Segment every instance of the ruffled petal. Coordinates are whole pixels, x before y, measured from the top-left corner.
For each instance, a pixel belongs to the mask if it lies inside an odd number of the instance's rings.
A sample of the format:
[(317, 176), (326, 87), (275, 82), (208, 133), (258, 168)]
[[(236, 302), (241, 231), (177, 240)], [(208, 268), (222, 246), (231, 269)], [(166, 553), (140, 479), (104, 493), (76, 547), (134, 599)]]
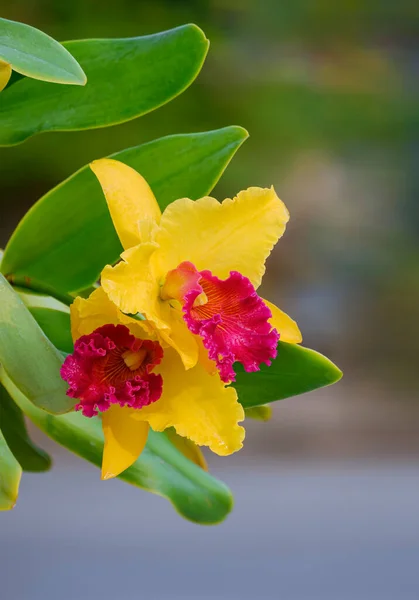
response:
[(93, 162), (90, 166), (100, 183), (104, 193), (114, 225), (124, 249), (128, 249), (142, 242), (150, 241), (153, 224), (158, 224), (161, 214), (159, 206), (151, 189), (143, 177), (132, 168), (118, 161), (110, 159), (101, 159)]
[(160, 247), (153, 256), (152, 260), (157, 273), (162, 277), (186, 260), (192, 262), (199, 271), (206, 269), (221, 278), (226, 278), (233, 269), (250, 279), (255, 288), (259, 285), (265, 270), (264, 264), (273, 247), (284, 232), (289, 215), (285, 205), (277, 196), (273, 188), (267, 189), (253, 187), (241, 192), (233, 199), (227, 199), (220, 203), (213, 198), (205, 197), (199, 200), (180, 199), (169, 205), (163, 213), (155, 240)]
[(271, 319), (269, 319), (269, 323), (277, 330), (280, 335), (280, 341), (294, 344), (298, 344), (302, 342), (302, 336), (297, 324), (294, 320), (269, 301), (264, 299), (263, 301), (271, 311), (272, 315)]
[(108, 324), (116, 325), (121, 323), (127, 326), (133, 335), (140, 338), (149, 337), (154, 330), (146, 321), (138, 321), (122, 314), (114, 303), (112, 303), (102, 287), (98, 287), (87, 299), (79, 297), (76, 298), (70, 308), (71, 318), (71, 328), (72, 336), (74, 341), (85, 335), (88, 335), (98, 328)]
[[(199, 273), (199, 282), (187, 291), (183, 308), (184, 318), (191, 332), (200, 336), (211, 360), (215, 361), (221, 378), (225, 382), (235, 381), (234, 362), (241, 362), (247, 372), (257, 371), (262, 363), (270, 365), (272, 359), (276, 358), (279, 335), (269, 322), (271, 311), (257, 294), (250, 281), (238, 272), (232, 271), (227, 279), (223, 280), (204, 270)], [(181, 263), (181, 268), (188, 263)]]
[(158, 342), (146, 339), (136, 338), (125, 325), (107, 324), (77, 339), (74, 345), (74, 352), (66, 357), (60, 372), (62, 377), (69, 385), (66, 395), (79, 400), (74, 410), (81, 410), (85, 416), (90, 417), (97, 415), (99, 411), (106, 411), (114, 404), (140, 409), (159, 399), (162, 394), (162, 376), (151, 372), (163, 359), (163, 349)]
[(10, 64), (4, 61), (0, 60), (0, 91), (2, 91), (6, 86), (9, 81), (10, 77), (11, 77), (12, 69)]
[(139, 417), (148, 421), (151, 427), (158, 432), (170, 427), (174, 427), (179, 435), (188, 438), (200, 446), (208, 446), (215, 453), (221, 455), (228, 455), (239, 450), (242, 446), (245, 433), (244, 429), (237, 424), (244, 419), (244, 411), (237, 399), (237, 393), (233, 388), (225, 386), (218, 377), (209, 375), (200, 364), (192, 369), (185, 371), (179, 358), (175, 351), (167, 349), (164, 360), (155, 371), (161, 374), (164, 382), (162, 397), (155, 403), (138, 411)]
[(148, 423), (137, 418), (141, 411), (125, 407), (114, 405), (102, 415), (102, 426), (105, 440), (102, 463), (102, 479), (109, 479), (117, 476), (134, 463), (144, 448), (146, 443), (149, 429)]

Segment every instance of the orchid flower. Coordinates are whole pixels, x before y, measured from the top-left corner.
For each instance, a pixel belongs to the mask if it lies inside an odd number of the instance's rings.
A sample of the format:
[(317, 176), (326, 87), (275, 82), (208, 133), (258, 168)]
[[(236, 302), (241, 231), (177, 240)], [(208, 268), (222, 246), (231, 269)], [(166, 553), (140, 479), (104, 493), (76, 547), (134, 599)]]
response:
[(89, 417), (101, 412), (105, 441), (102, 477), (107, 478), (117, 475), (135, 460), (145, 445), (149, 426), (157, 432), (173, 426), (178, 434), (221, 455), (226, 455), (241, 449), (245, 430), (237, 424), (245, 418), (236, 391), (229, 384), (235, 380), (233, 363), (241, 362), (247, 372), (255, 371), (275, 358), (278, 340), (299, 344), (301, 335), (295, 322), (277, 307), (258, 296), (256, 291), (265, 269), (264, 264), (274, 245), (284, 232), (289, 216), (286, 208), (273, 189), (251, 188), (221, 203), (209, 196), (198, 200), (181, 199), (170, 204), (162, 214), (153, 193), (144, 178), (133, 169), (115, 160), (105, 159), (93, 162), (91, 167), (101, 183), (116, 230), (125, 250), (116, 266), (105, 266), (101, 276), (101, 286), (87, 299), (77, 298), (71, 308), (72, 327), (75, 349), (62, 366), (62, 376), (69, 384), (69, 395), (79, 399), (76, 409)]
[(295, 322), (277, 307), (258, 296), (256, 292), (265, 270), (265, 262), (273, 247), (284, 232), (289, 216), (288, 211), (273, 189), (253, 188), (240, 192), (234, 199), (226, 199), (221, 203), (208, 196), (195, 201), (185, 198), (174, 201), (161, 213), (158, 203), (144, 178), (133, 169), (115, 160), (104, 159), (93, 162), (91, 167), (102, 186), (116, 230), (125, 250), (118, 265), (104, 267), (101, 278), (102, 287), (111, 301), (125, 314), (140, 314), (156, 328), (162, 341), (178, 352), (186, 369), (192, 368), (200, 361), (213, 373), (217, 371), (226, 384), (235, 380), (233, 362), (241, 362), (247, 372), (257, 371), (262, 363), (269, 364), (276, 356), (278, 340), (293, 343), (301, 343), (301, 334)]
[[(70, 309), (72, 332), (75, 341), (73, 354), (67, 356), (61, 369), (61, 375), (69, 384), (68, 395), (79, 400), (75, 407), (87, 417), (101, 416), (105, 441), (102, 465), (102, 479), (108, 479), (117, 476), (135, 461), (145, 446), (150, 425), (157, 432), (173, 427), (180, 436), (187, 438), (199, 445), (205, 445), (219, 455), (227, 455), (241, 449), (245, 430), (237, 424), (244, 419), (244, 411), (237, 399), (236, 391), (222, 382), (219, 377), (213, 377), (199, 364), (186, 372), (176, 351), (168, 347), (163, 349), (147, 323), (125, 315), (109, 299), (102, 288), (98, 288), (86, 299), (77, 296)], [(203, 466), (205, 462), (197, 447), (194, 452)]]

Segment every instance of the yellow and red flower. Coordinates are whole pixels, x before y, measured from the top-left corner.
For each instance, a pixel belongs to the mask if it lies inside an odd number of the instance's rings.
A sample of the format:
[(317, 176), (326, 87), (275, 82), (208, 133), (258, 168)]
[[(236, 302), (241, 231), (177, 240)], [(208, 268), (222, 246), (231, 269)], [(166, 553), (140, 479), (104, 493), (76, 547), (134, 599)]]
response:
[(228, 385), (235, 379), (234, 362), (242, 363), (246, 371), (255, 371), (275, 358), (278, 339), (291, 343), (300, 343), (301, 335), (295, 322), (278, 308), (256, 294), (265, 269), (265, 262), (277, 240), (282, 236), (289, 218), (288, 211), (273, 189), (251, 188), (221, 203), (213, 198), (205, 197), (198, 200), (180, 199), (169, 205), (162, 214), (152, 191), (142, 176), (125, 164), (108, 159), (93, 162), (91, 167), (102, 186), (116, 230), (125, 249), (118, 264), (105, 267), (101, 276), (101, 287), (87, 299), (77, 298), (71, 309), (75, 351), (63, 366), (63, 376), (70, 384), (69, 394), (80, 399), (78, 406), (87, 416), (101, 411), (105, 440), (103, 477), (116, 475), (133, 462), (144, 445), (149, 425), (158, 432), (173, 426), (177, 433), (200, 445), (206, 445), (219, 454), (228, 454), (242, 447), (244, 431), (238, 424), (244, 417), (234, 389)]
[[(97, 288), (87, 299), (77, 297), (71, 307), (72, 336), (75, 341), (74, 353), (66, 357), (60, 374), (69, 384), (68, 394), (79, 399), (76, 409), (91, 417), (100, 412), (105, 439), (101, 478), (108, 479), (118, 475), (135, 461), (145, 446), (149, 429), (160, 431), (173, 427), (179, 435), (201, 446), (207, 446), (218, 455), (227, 455), (241, 449), (245, 431), (238, 423), (244, 419), (244, 411), (237, 399), (236, 391), (222, 382), (218, 376), (214, 377), (200, 364), (186, 371), (176, 351), (169, 347), (162, 348), (157, 339), (157, 335), (146, 321), (139, 321), (122, 313), (101, 288)], [(197, 447), (193, 450), (201, 465), (205, 463)]]

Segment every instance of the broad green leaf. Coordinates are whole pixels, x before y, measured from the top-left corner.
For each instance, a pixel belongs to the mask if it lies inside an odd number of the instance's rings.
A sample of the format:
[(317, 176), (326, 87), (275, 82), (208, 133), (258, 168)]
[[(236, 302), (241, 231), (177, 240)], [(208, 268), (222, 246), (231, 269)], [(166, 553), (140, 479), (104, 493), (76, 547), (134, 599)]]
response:
[(9, 448), (0, 429), (0, 511), (13, 509), (17, 500), (22, 470), (20, 465)]
[[(227, 487), (188, 459), (172, 445), (164, 433), (157, 433), (150, 431), (146, 447), (134, 465), (120, 475), (120, 478), (134, 485), (167, 498), (181, 515), (192, 521), (203, 524), (214, 524), (223, 520), (232, 509), (232, 497)], [(99, 467), (101, 463), (103, 447), (103, 437), (100, 418), (87, 418), (75, 412), (59, 416), (52, 416), (34, 406), (13, 384), (4, 372), (0, 372), (0, 379), (10, 394), (25, 414), (51, 438), (71, 451)], [(105, 499), (107, 482), (103, 482), (103, 493)]]
[(319, 353), (297, 345), (279, 342), (277, 358), (272, 363), (270, 367), (262, 364), (260, 372), (246, 373), (239, 363), (235, 363), (234, 367), (237, 375), (236, 381), (233, 385), (237, 390), (240, 402), (245, 408), (249, 408), (272, 402), (314, 390), (337, 382), (342, 376), (342, 372), (328, 359)]
[(5, 88), (9, 81), (12, 73), (12, 70), (10, 64), (0, 59), (0, 92)]
[(35, 79), (44, 81), (64, 84), (85, 85), (86, 77), (81, 67), (66, 48), (48, 35), (31, 26), (21, 23), (0, 18), (0, 59), (9, 63), (16, 72)]
[[(29, 285), (35, 289), (40, 281), (63, 292), (69, 292), (85, 288), (97, 280), (104, 265), (117, 260), (122, 249), (111, 220), (101, 188), (91, 169), (87, 165), (44, 196), (25, 216), (14, 233), (5, 251), (1, 267), (3, 273), (16, 277), (29, 279)], [(140, 172), (150, 184), (162, 209), (179, 197), (199, 198), (208, 194), (216, 183), (234, 154), (247, 137), (247, 132), (239, 127), (228, 127), (223, 129), (202, 133), (170, 136), (111, 155)]]
[(269, 405), (261, 405), (259, 406), (250, 407), (245, 409), (245, 417), (250, 418), (256, 420), (265, 422), (270, 420), (272, 416), (272, 407)]
[(45, 335), (23, 302), (2, 275), (0, 275), (0, 362), (16, 386), (36, 405), (48, 411), (58, 414), (71, 410), (76, 401), (66, 396), (67, 384), (60, 378), (60, 368), (63, 361), (61, 354)]
[(61, 352), (70, 353), (73, 351), (73, 343), (71, 335), (70, 316), (70, 311), (68, 307), (54, 298), (22, 288), (14, 287), (14, 289), (46, 335)]
[(29, 437), (22, 412), (10, 396), (5, 388), (0, 383), (0, 429), (10, 450), (18, 461), (24, 471), (35, 472), (47, 471), (51, 466), (51, 459), (48, 454), (34, 444)]
[(64, 43), (65, 48), (74, 56), (83, 67), (89, 82), (84, 88), (47, 84), (26, 78), (18, 81), (4, 91), (0, 97), (0, 145), (12, 145), (23, 141), (32, 135), (44, 131), (68, 131), (104, 127), (128, 121), (155, 109), (177, 96), (188, 87), (200, 71), (208, 49), (208, 41), (202, 31), (195, 25), (185, 25), (168, 31), (149, 36), (121, 39), (100, 39), (73, 41)]

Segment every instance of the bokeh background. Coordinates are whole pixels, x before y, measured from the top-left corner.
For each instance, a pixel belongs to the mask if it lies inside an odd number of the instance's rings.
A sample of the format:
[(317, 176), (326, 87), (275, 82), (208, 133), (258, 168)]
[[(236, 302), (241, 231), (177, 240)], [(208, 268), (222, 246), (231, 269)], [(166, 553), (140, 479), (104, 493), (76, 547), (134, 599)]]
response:
[(90, 160), (168, 134), (209, 130), (236, 123), (251, 132), (213, 194), (221, 199), (251, 185), (273, 185), (292, 213), (287, 232), (270, 258), (263, 292), (299, 321), (305, 344), (325, 353), (345, 371), (345, 378), (334, 387), (279, 402), (270, 423), (248, 422), (245, 450), (225, 460), (209, 457), (211, 470), (231, 486), (236, 496), (236, 508), (225, 523), (210, 529), (183, 522), (165, 501), (116, 481), (100, 483), (97, 470), (38, 436), (55, 457), (55, 470), (47, 475), (25, 475), (17, 509), (3, 515), (0, 531), (0, 579), (6, 600), (186, 599), (415, 600), (419, 597), (419, 434), (419, 169), (419, 5), (411, 0), (287, 1), (215, 0), (130, 0), (2, 1), (0, 16), (29, 23), (62, 40), (90, 37), (124, 37), (152, 33), (188, 22), (200, 24), (212, 43), (203, 71), (190, 89), (168, 105), (129, 124), (88, 132), (43, 134), (15, 147), (0, 149), (1, 246), (22, 216), (40, 196)]

